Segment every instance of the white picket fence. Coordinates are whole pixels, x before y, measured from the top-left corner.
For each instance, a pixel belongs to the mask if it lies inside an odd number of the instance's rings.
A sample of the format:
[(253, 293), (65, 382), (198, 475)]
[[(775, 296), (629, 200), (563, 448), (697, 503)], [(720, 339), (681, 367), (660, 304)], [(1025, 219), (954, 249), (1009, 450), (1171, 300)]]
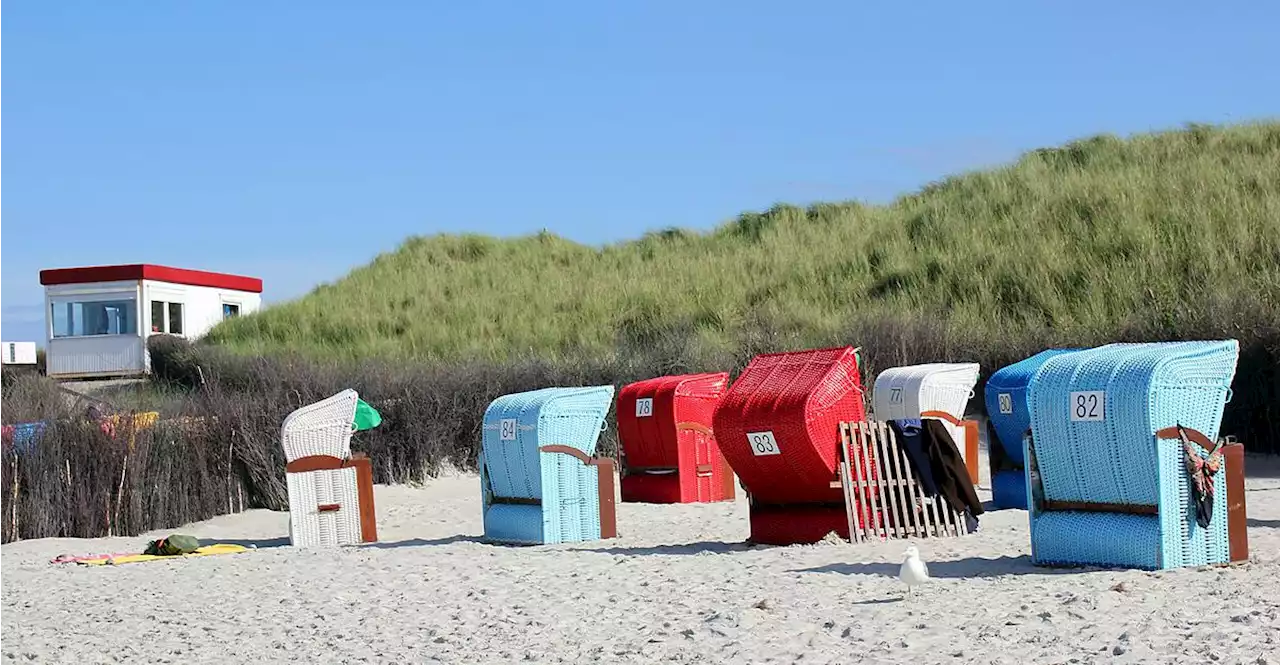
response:
[[(954, 511), (941, 496), (926, 497), (915, 479), (904, 450), (899, 445), (893, 430), (886, 422), (870, 421), (840, 424), (841, 435), (839, 480), (835, 482), (843, 491), (851, 542), (866, 542), (872, 540), (942, 537), (958, 537), (970, 533), (964, 516)], [(869, 500), (854, 500), (859, 494)]]

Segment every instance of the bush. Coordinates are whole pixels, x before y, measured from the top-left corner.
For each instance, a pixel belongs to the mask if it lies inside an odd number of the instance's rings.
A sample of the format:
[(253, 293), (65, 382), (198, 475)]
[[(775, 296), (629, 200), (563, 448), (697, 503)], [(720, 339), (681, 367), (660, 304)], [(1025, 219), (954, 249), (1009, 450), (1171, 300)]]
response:
[[(246, 508), (250, 502), (243, 483), (245, 470), (229, 446), (235, 439), (211, 425), (209, 419), (165, 420), (150, 428), (134, 428), (128, 412), (111, 434), (83, 415), (64, 411), (46, 420), (47, 426), (29, 447), (6, 441), (3, 453), (2, 486), (5, 499), (0, 524), (4, 543), (19, 539), (53, 537), (96, 537), (112, 535), (135, 535), (147, 530), (171, 527)], [(5, 414), (25, 398), (47, 391), (46, 378), (22, 377), (5, 396)]]

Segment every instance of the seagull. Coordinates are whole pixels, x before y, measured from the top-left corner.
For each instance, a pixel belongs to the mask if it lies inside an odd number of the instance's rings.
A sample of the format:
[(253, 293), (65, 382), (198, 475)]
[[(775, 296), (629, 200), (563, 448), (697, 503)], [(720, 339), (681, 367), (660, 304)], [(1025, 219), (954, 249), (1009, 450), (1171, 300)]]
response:
[(905, 557), (900, 568), (899, 577), (907, 586), (909, 594), (914, 595), (914, 586), (922, 584), (930, 580), (927, 565), (920, 559), (917, 547), (913, 545), (906, 548)]

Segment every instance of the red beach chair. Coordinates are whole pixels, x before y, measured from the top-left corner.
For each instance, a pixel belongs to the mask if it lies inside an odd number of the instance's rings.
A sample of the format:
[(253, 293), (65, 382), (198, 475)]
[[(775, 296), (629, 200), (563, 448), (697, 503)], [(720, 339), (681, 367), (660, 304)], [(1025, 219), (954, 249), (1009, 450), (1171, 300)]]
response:
[(658, 377), (630, 384), (620, 390), (617, 414), (620, 442), (624, 462), (620, 496), (624, 502), (669, 503), (688, 503), (732, 500), (735, 496), (734, 475), (718, 448), (712, 427), (712, 416), (728, 385), (728, 372)]
[[(768, 544), (814, 543), (833, 531), (847, 540), (850, 536), (844, 497), (839, 481), (841, 422), (860, 422), (866, 419), (856, 348), (844, 347), (760, 355), (754, 358), (724, 396), (714, 415), (714, 431), (722, 452), (743, 483), (750, 497), (751, 541)], [(870, 498), (865, 486), (852, 495), (856, 511)], [(881, 516), (872, 510), (872, 525), (878, 525)], [(871, 464), (868, 469), (872, 480), (878, 471)]]

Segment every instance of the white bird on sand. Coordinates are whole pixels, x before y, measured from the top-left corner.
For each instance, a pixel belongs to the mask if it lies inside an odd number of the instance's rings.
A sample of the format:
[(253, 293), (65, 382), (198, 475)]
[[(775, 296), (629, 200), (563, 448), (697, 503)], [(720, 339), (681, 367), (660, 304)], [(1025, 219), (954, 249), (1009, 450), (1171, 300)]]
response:
[(906, 548), (905, 557), (900, 568), (899, 577), (907, 586), (909, 594), (914, 595), (914, 586), (926, 583), (929, 579), (927, 565), (919, 557), (918, 549), (913, 545)]

